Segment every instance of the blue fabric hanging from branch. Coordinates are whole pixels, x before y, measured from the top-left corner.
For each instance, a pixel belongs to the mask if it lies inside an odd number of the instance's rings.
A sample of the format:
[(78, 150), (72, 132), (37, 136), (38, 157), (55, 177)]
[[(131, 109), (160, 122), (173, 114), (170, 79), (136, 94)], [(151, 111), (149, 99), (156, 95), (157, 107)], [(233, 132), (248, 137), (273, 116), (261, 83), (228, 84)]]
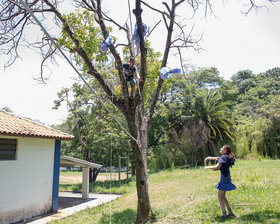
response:
[(171, 68), (163, 67), (162, 69), (161, 67), (160, 73), (160, 77), (164, 80), (168, 80), (172, 78), (173, 76), (173, 74), (177, 74), (181, 73), (181, 69), (175, 68)]
[(110, 46), (114, 43), (111, 42), (113, 41), (112, 37), (108, 36), (105, 40), (103, 40), (101, 44), (101, 48), (104, 53), (107, 53), (109, 46)]
[[(134, 44), (135, 44), (137, 48), (137, 52), (136, 54), (137, 56), (140, 52), (140, 38), (138, 34), (138, 29), (137, 22), (135, 25), (133, 37), (134, 37)], [(142, 30), (143, 28), (143, 37), (145, 37), (147, 30), (147, 24), (146, 26), (143, 22)]]

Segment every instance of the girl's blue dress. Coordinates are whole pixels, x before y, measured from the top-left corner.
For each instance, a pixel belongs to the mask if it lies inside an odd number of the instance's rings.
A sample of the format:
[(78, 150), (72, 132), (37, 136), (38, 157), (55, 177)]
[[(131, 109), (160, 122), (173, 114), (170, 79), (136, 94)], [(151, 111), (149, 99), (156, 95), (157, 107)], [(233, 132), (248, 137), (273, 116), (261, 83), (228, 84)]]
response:
[(231, 178), (229, 169), (232, 164), (232, 163), (230, 160), (229, 156), (225, 155), (222, 155), (220, 158), (219, 163), (223, 164), (222, 165), (220, 168), (221, 174), (221, 178), (219, 182), (215, 187), (216, 187), (216, 189), (223, 191), (228, 191), (235, 190), (236, 188), (236, 186), (231, 182)]

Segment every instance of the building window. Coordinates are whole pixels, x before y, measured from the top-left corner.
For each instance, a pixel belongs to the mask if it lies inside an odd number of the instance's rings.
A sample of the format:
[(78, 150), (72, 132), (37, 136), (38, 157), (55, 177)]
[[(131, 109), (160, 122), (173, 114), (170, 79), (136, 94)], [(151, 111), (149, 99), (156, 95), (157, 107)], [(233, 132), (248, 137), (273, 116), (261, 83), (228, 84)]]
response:
[(0, 137), (0, 160), (16, 160), (17, 144), (17, 140), (15, 139), (1, 139)]

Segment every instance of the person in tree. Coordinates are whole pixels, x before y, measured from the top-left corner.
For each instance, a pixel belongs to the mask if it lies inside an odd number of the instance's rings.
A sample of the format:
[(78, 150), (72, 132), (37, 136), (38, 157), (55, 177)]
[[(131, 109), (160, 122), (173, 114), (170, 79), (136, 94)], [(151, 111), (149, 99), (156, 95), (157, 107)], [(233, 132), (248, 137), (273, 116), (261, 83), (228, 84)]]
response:
[[(134, 77), (134, 76), (136, 72), (135, 60), (134, 58), (130, 58), (130, 62), (128, 63), (124, 63), (123, 66), (123, 72), (127, 83), (128, 82), (129, 82), (132, 90), (130, 96), (133, 97), (134, 97), (134, 94), (136, 85), (136, 81)], [(115, 69), (117, 69), (117, 65), (118, 61), (116, 59), (115, 64)]]
[[(221, 172), (221, 178), (218, 184), (215, 186), (218, 191), (218, 198), (222, 211), (222, 218), (224, 218), (228, 216), (232, 216), (233, 218), (235, 216), (232, 210), (226, 197), (226, 192), (228, 191), (235, 190), (236, 186), (231, 182), (231, 177), (229, 168), (233, 165), (236, 160), (235, 156), (232, 152), (230, 146), (226, 145), (225, 145), (220, 149), (221, 157), (209, 157), (205, 158), (204, 163), (208, 162), (209, 160), (213, 160), (218, 162), (217, 165), (213, 166), (206, 166), (205, 169), (220, 170)], [(227, 207), (229, 213), (227, 216), (226, 208), (224, 207)]]

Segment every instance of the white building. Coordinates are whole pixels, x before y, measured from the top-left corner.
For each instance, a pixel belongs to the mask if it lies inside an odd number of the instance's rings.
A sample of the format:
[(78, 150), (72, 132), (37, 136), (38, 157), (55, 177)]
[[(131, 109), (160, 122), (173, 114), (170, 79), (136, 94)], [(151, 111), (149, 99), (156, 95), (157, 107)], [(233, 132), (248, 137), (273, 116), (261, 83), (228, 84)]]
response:
[(67, 134), (44, 126), (28, 120), (16, 116), (0, 110), (0, 224), (12, 223), (15, 222), (52, 211), (57, 211), (58, 207), (59, 174), (60, 162), (60, 152), (61, 140), (70, 140), (74, 137)]

